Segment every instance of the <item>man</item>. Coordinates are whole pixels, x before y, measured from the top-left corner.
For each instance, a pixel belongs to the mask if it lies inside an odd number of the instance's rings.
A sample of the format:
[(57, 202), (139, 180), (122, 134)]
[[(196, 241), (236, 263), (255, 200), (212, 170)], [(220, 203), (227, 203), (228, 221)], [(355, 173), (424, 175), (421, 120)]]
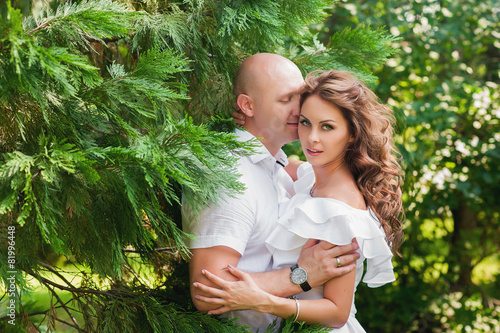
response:
[[(298, 92), (304, 82), (301, 72), (293, 62), (276, 54), (261, 53), (249, 57), (240, 65), (234, 85), (237, 106), (245, 116), (244, 131), (236, 130), (239, 140), (246, 141), (259, 137), (261, 145), (256, 154), (239, 160), (238, 170), (241, 175), (240, 181), (247, 187), (243, 194), (233, 198), (225, 196), (219, 205), (209, 205), (196, 217), (188, 206), (183, 206), (183, 230), (197, 237), (189, 243), (192, 253), (190, 269), (191, 292), (195, 306), (201, 311), (207, 311), (215, 307), (195, 300), (194, 295), (203, 293), (195, 288), (194, 281), (212, 285), (201, 272), (205, 269), (228, 281), (236, 279), (225, 269), (230, 264), (250, 273), (260, 288), (277, 296), (287, 297), (312, 287), (321, 285), (330, 279), (347, 273), (354, 269), (354, 262), (360, 255), (354, 251), (358, 248), (357, 243), (335, 247), (329, 243), (310, 240), (303, 248), (292, 276), (290, 268), (272, 271), (272, 256), (265, 245), (265, 241), (275, 226), (278, 219), (279, 202), (286, 200), (292, 187), (292, 180), (283, 168), (288, 162), (281, 148), (284, 144), (298, 140), (299, 98)], [(250, 326), (263, 332), (274, 319), (271, 315), (250, 311), (238, 311), (228, 316), (239, 317), (239, 322)]]

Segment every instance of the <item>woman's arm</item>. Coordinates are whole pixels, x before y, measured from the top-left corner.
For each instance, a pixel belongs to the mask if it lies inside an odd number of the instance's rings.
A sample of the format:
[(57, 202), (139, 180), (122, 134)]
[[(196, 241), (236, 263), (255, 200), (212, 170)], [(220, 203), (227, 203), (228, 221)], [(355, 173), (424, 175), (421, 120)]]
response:
[(330, 327), (342, 327), (348, 321), (354, 295), (356, 268), (353, 271), (343, 276), (329, 280), (324, 286), (323, 293), (323, 299), (317, 300), (305, 300), (300, 302), (312, 302), (304, 307), (304, 317), (299, 316), (298, 320), (305, 321), (309, 323), (317, 322)]
[[(218, 309), (209, 311), (208, 314), (219, 314), (235, 310), (249, 309), (272, 314), (284, 318), (297, 315), (297, 305), (296, 300), (274, 296), (260, 289), (248, 274), (229, 265), (228, 270), (240, 281), (225, 281), (207, 271), (202, 272), (208, 279), (221, 289), (213, 288), (200, 283), (195, 283), (194, 287), (200, 289), (203, 293), (211, 296), (194, 295), (197, 300), (211, 304), (220, 305)], [(299, 312), (298, 321), (304, 321), (309, 324), (318, 323), (331, 327), (342, 327), (348, 319), (353, 298), (355, 275), (355, 270), (340, 277), (332, 279), (324, 285), (324, 298), (312, 300), (299, 300)]]

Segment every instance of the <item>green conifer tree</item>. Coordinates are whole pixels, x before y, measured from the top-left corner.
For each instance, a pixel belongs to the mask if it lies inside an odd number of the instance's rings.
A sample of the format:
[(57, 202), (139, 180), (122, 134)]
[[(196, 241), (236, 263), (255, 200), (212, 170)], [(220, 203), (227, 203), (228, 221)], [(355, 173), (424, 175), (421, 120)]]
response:
[[(231, 80), (241, 60), (258, 51), (279, 53), (295, 61), (305, 73), (314, 69), (350, 69), (367, 81), (374, 81), (370, 69), (386, 60), (392, 51), (389, 43), (394, 39), (382, 29), (364, 26), (335, 33), (326, 46), (307, 30), (310, 23), (321, 22), (331, 1), (309, 0), (205, 1), (187, 0), (182, 2), (153, 0), (135, 1), (88, 0), (84, 1), (55, 1), (23, 11), (32, 13), (25, 16), (10, 0), (1, 8), (3, 16), (0, 22), (0, 276), (5, 295), (0, 301), (0, 331), (20, 331), (137, 332), (242, 332), (241, 325), (197, 313), (190, 302), (186, 261), (189, 255), (180, 226), (180, 192), (190, 193), (186, 198), (195, 207), (218, 200), (222, 190), (233, 195), (243, 189), (234, 168), (235, 160), (251, 151), (253, 145), (238, 143), (230, 132), (233, 126), (229, 117), (232, 103)], [(281, 327), (281, 332), (318, 331), (322, 329), (288, 322)], [(41, 289), (49, 293), (47, 301), (32, 301)]]

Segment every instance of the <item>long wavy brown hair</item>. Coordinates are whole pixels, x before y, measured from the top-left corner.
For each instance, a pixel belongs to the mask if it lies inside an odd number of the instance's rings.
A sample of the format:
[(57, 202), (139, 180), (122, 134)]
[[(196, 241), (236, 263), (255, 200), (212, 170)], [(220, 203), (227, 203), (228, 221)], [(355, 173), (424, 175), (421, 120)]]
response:
[(403, 178), (403, 171), (398, 161), (400, 157), (393, 140), (393, 131), (394, 115), (390, 108), (378, 102), (378, 98), (372, 91), (346, 71), (329, 70), (331, 71), (315, 71), (307, 75), (304, 86), (301, 92), (301, 106), (307, 98), (313, 95), (317, 95), (323, 100), (339, 107), (348, 123), (350, 133), (354, 140), (347, 146), (344, 157), (344, 162), (352, 173), (367, 204), (377, 217), (386, 234), (386, 239), (393, 252), (399, 254), (398, 249), (404, 239), (402, 224), (405, 218), (402, 202), (401, 186)]

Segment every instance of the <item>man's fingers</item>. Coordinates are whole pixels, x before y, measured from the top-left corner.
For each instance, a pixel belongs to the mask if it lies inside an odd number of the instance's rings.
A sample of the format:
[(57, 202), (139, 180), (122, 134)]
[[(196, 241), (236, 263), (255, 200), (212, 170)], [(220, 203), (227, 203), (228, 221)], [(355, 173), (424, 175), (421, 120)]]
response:
[[(309, 248), (317, 244), (318, 242), (318, 240), (314, 239), (308, 239), (306, 243), (302, 246), (302, 250), (303, 249)], [(328, 242), (327, 244), (329, 244)]]
[(321, 249), (328, 250), (333, 248), (337, 246), (326, 241), (320, 240), (322, 241), (317, 242), (317, 244)]
[(356, 251), (359, 247), (356, 238), (353, 238), (350, 244), (344, 245), (336, 245), (323, 240), (319, 241), (316, 241), (318, 245), (319, 246), (323, 249), (328, 250), (333, 248), (337, 248), (335, 253), (339, 253), (337, 254), (340, 255), (354, 251)]
[(336, 272), (337, 276), (341, 276), (350, 272), (354, 270), (356, 267), (355, 263), (351, 262), (352, 263), (347, 264), (344, 266), (338, 267)]
[[(351, 253), (353, 254), (349, 254), (338, 257), (336, 257), (337, 262), (337, 266), (340, 267), (345, 267), (352, 264), (355, 266), (354, 263), (355, 263), (358, 258), (359, 260), (360, 254), (358, 253)], [(340, 266), (338, 264), (340, 261)]]
[(350, 244), (344, 245), (335, 246), (331, 248), (331, 254), (336, 257), (341, 256), (354, 252), (358, 249), (359, 249), (359, 246), (357, 242), (351, 242)]

